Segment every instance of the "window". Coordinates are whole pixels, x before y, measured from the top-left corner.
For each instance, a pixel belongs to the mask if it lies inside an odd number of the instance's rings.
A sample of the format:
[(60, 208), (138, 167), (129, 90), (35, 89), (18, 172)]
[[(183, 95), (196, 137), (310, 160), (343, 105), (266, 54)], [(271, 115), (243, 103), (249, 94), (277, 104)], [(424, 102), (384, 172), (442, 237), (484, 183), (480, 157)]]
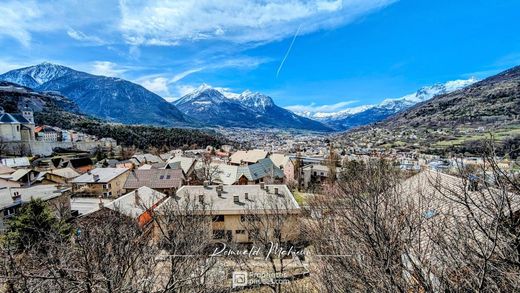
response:
[(107, 184), (103, 184), (103, 189), (110, 189), (111, 188), (111, 184), (109, 183)]
[(167, 179), (171, 179), (171, 175), (167, 175), (166, 178)]
[(245, 230), (235, 230), (235, 234), (240, 234), (241, 235), (245, 234)]
[(260, 221), (260, 218), (256, 215), (241, 215), (240, 221), (243, 222), (247, 221), (250, 222), (256, 221)]
[(215, 222), (224, 222), (224, 215), (215, 215), (217, 216), (213, 216), (212, 221)]
[(164, 175), (160, 175), (160, 180), (163, 180), (164, 179)]
[(105, 192), (103, 193), (104, 197), (108, 197), (112, 196), (112, 192)]
[(225, 230), (213, 230), (213, 239), (223, 239), (225, 235)]

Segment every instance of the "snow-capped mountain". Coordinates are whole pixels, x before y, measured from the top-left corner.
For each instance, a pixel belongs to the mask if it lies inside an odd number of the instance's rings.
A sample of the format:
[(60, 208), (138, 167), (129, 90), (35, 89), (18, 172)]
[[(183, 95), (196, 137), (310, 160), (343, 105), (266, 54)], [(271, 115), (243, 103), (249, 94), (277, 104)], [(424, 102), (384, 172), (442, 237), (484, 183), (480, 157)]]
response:
[(182, 125), (188, 122), (187, 118), (173, 105), (167, 102), (162, 98), (141, 86), (119, 78), (92, 75), (59, 65), (46, 62), (34, 66), (13, 70), (1, 75), (0, 80), (12, 82), (31, 88), (37, 91), (56, 91), (74, 101), (79, 107), (81, 112), (111, 121), (133, 124), (150, 124), (171, 126), (176, 125)]
[(277, 106), (269, 96), (247, 90), (240, 94), (230, 92), (220, 88), (214, 88), (202, 83), (200, 87), (176, 101), (174, 103), (183, 113), (209, 125), (229, 127), (245, 127), (258, 128), (262, 127), (285, 128), (299, 129), (321, 131), (331, 130), (319, 122), (299, 116), (287, 110)]
[(353, 127), (370, 124), (381, 121), (392, 115), (409, 108), (416, 104), (429, 100), (435, 96), (452, 92), (461, 89), (478, 81), (475, 77), (465, 80), (456, 80), (447, 82), (443, 84), (436, 84), (432, 86), (427, 86), (420, 89), (416, 92), (396, 99), (387, 99), (378, 104), (372, 105), (365, 105), (346, 109), (338, 112), (330, 113), (317, 112), (313, 113), (308, 112), (303, 114), (306, 117), (320, 121), (337, 130), (346, 130)]

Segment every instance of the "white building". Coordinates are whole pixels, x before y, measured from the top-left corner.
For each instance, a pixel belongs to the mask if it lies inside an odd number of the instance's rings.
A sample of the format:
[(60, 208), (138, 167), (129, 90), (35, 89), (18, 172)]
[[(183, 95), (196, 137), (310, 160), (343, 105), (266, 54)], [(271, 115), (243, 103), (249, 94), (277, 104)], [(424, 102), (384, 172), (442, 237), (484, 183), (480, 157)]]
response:
[(34, 137), (34, 122), (33, 113), (30, 109), (26, 107), (22, 113), (18, 113), (14, 114), (6, 113), (2, 107), (0, 107), (0, 139), (6, 142), (11, 142), (32, 141)]

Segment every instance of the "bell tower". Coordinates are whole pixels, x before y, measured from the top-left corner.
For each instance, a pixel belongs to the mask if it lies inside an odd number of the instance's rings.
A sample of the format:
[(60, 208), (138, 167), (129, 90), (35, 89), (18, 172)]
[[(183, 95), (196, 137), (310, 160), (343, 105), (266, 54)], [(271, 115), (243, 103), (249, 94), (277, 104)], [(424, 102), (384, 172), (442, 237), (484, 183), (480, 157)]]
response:
[(26, 104), (24, 108), (22, 110), (22, 116), (32, 124), (34, 124), (34, 118), (32, 109)]

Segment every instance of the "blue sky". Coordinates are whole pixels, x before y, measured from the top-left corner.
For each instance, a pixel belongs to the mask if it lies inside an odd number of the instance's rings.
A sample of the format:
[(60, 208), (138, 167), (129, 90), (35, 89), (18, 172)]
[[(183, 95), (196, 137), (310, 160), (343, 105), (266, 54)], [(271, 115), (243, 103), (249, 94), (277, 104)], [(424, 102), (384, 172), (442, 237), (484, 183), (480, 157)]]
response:
[(238, 92), (249, 89), (271, 95), (277, 104), (296, 110), (335, 111), (354, 106), (376, 103), (386, 98), (400, 97), (426, 85), (471, 77), (483, 78), (520, 63), (520, 24), (518, 20), (520, 1), (449, 0), (322, 0), (312, 1), (296, 0), (274, 1), (241, 0), (227, 1), (203, 0), (168, 1), (152, 0), (92, 1), (65, 0), (61, 1), (1, 1), (0, 10), (0, 72), (45, 61), (50, 61), (92, 73), (121, 77), (139, 83), (169, 100), (177, 98), (204, 83)]

